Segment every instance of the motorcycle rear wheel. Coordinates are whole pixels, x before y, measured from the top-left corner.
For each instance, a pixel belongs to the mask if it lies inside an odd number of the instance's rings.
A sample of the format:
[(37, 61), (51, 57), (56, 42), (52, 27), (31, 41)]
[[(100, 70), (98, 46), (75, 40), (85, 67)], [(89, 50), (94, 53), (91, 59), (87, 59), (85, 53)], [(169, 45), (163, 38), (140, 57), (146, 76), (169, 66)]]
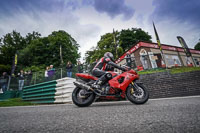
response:
[[(129, 85), (126, 91), (126, 95), (128, 100), (135, 104), (143, 104), (147, 102), (149, 98), (149, 93), (147, 89), (141, 84), (134, 83), (137, 85), (135, 86), (134, 86), (131, 84)], [(131, 89), (133, 88), (133, 93)], [(138, 86), (137, 87), (137, 88), (134, 87)]]
[(85, 95), (83, 94), (88, 92), (88, 91), (84, 89), (77, 87), (76, 87), (72, 93), (72, 100), (74, 104), (80, 107), (85, 107), (89, 106), (93, 103), (95, 98), (95, 94), (92, 92), (89, 94)]

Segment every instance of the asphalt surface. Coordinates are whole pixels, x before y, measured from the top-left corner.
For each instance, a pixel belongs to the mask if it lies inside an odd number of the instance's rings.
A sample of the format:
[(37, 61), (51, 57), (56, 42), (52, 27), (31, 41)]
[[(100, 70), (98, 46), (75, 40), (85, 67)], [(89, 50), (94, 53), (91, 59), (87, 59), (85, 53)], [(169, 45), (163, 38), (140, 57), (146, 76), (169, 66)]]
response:
[(81, 133), (83, 132), (88, 133), (92, 132), (99, 133), (120, 133), (161, 133), (200, 133), (200, 97), (194, 97), (190, 98), (169, 99), (155, 100), (149, 100), (146, 104), (142, 105), (135, 105), (127, 101), (121, 102), (99, 103), (95, 103), (91, 106), (86, 108), (80, 108), (75, 106), (71, 104), (67, 104), (48, 106), (19, 107), (0, 108), (0, 132), (20, 132), (18, 133), (26, 132), (31, 133), (44, 132), (55, 132), (57, 133), (62, 132), (66, 133), (70, 132)]

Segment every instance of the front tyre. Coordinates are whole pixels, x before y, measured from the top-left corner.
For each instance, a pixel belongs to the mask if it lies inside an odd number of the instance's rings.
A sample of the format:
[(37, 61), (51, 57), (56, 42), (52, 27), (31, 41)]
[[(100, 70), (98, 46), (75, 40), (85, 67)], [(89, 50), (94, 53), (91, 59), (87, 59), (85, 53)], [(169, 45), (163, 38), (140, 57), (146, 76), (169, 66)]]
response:
[(130, 84), (127, 89), (126, 91), (126, 95), (129, 101), (130, 101), (135, 104), (143, 104), (147, 102), (149, 98), (149, 93), (145, 87), (141, 84), (139, 84), (135, 83), (134, 85)]
[(72, 100), (74, 104), (80, 107), (86, 107), (92, 104), (95, 98), (95, 94), (91, 91), (88, 91), (84, 89), (77, 87), (76, 87), (72, 93)]

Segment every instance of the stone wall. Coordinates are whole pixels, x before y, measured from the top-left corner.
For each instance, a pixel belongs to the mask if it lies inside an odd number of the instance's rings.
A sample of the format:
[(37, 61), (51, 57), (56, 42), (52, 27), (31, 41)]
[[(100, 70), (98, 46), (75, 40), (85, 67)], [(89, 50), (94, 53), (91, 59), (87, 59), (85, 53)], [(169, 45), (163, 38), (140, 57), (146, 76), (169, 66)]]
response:
[(174, 74), (170, 74), (170, 72), (163, 72), (151, 74), (140, 75), (140, 79), (139, 81), (144, 83), (144, 87), (145, 85), (149, 91), (150, 95), (150, 98), (159, 98), (174, 97), (187, 96), (200, 95), (200, 71), (192, 71), (194, 72), (189, 72)]

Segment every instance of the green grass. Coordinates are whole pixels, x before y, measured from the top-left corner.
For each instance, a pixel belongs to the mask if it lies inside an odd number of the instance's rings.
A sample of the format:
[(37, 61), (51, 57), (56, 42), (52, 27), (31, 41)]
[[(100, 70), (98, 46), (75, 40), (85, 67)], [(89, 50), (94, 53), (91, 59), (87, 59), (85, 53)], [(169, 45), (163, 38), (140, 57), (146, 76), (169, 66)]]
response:
[(154, 69), (148, 70), (138, 71), (139, 76), (140, 75), (144, 74), (148, 74), (160, 72), (165, 72), (166, 70), (167, 69), (157, 68), (159, 69)]
[(0, 101), (0, 107), (4, 107), (15, 106), (22, 106), (35, 105), (39, 105), (34, 103), (24, 101), (20, 98), (11, 98), (13, 99), (8, 99), (4, 101)]
[(170, 73), (173, 74), (187, 72), (196, 71), (200, 71), (200, 67), (181, 67), (179, 68), (174, 68), (170, 70)]
[(162, 68), (148, 70), (138, 71), (138, 74), (142, 75), (143, 74), (148, 74), (160, 72), (164, 72), (168, 71), (172, 74), (181, 73), (195, 71), (200, 71), (200, 67), (180, 67), (176, 68), (164, 69), (160, 69)]

